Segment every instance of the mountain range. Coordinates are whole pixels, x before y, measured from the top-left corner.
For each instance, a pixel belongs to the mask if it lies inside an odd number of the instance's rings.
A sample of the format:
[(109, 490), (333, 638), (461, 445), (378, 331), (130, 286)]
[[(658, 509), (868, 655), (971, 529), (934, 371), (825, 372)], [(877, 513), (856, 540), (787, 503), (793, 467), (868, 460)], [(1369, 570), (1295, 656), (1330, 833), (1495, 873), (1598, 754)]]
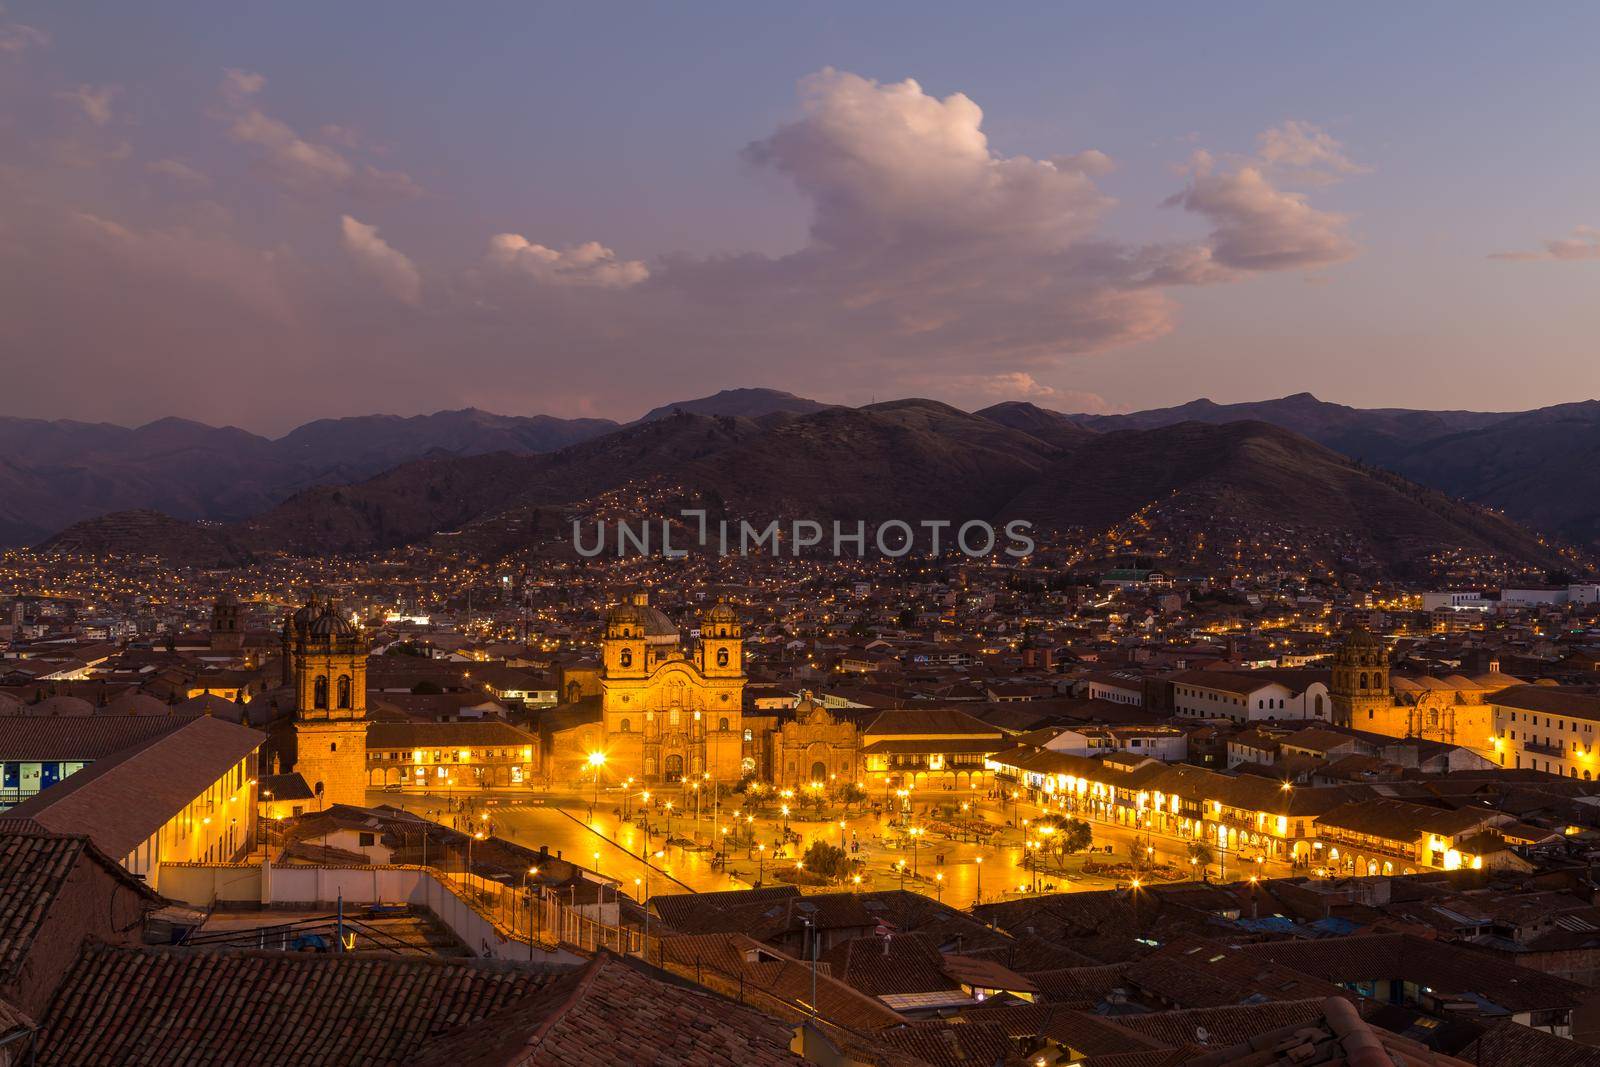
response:
[[(299, 485), (256, 480), (256, 492), (280, 499), (240, 517), (211, 514), (209, 524), (175, 522), (166, 508), (146, 505), (73, 524), (42, 546), (52, 550), (164, 552), (191, 562), (225, 563), (261, 552), (359, 552), (445, 537), (490, 554), (565, 535), (567, 518), (611, 494), (667, 512), (692, 503), (737, 518), (1028, 520), (1045, 529), (1102, 529), (1143, 514), (1180, 543), (1226, 520), (1247, 531), (1272, 529), (1321, 557), (1400, 567), (1441, 548), (1488, 551), (1554, 568), (1563, 562), (1539, 537), (1507, 516), (1403, 476), (1403, 462), (1435, 462), (1441, 479), (1464, 477), (1466, 465), (1445, 463), (1469, 442), (1531, 419), (1529, 432), (1564, 441), (1600, 430), (1600, 414), (1581, 404), (1565, 415), (1371, 411), (1326, 404), (1304, 395), (1250, 405), (1195, 404), (1125, 416), (1075, 416), (1016, 401), (969, 413), (931, 400), (907, 399), (849, 409), (752, 389), (663, 407), (628, 425), (452, 412), (413, 420), (349, 419), (312, 424), (272, 443), (232, 429), (209, 432), (298, 471)], [(411, 450), (411, 457), (356, 482), (350, 473), (305, 485), (308, 470), (353, 472)], [(1537, 449), (1523, 454), (1485, 442), (1509, 463), (1543, 463)], [(1370, 442), (1392, 470), (1350, 454)], [(1546, 501), (1551, 526), (1571, 517)], [(191, 435), (210, 429), (183, 423)]]

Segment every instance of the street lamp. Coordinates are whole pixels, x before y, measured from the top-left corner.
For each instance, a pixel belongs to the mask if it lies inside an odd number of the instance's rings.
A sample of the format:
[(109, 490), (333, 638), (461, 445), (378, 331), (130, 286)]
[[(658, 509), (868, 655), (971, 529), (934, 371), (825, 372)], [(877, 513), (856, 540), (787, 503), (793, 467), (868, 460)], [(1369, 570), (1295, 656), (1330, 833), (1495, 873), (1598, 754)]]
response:
[(592, 769), (594, 776), (594, 798), (590, 811), (591, 822), (598, 806), (600, 779), (601, 772), (606, 763), (606, 757), (604, 751), (595, 751), (588, 754), (587, 763)]
[(764, 855), (766, 847), (764, 843), (759, 843), (755, 846), (758, 860), (758, 877), (755, 885), (759, 887), (763, 884), (764, 878)]
[(976, 857), (975, 861), (976, 865), (976, 894), (975, 903), (981, 904), (982, 900), (982, 890), (981, 881), (983, 858), (981, 855)]
[(935, 874), (936, 890), (936, 902), (942, 903), (942, 890), (944, 878), (943, 872)]

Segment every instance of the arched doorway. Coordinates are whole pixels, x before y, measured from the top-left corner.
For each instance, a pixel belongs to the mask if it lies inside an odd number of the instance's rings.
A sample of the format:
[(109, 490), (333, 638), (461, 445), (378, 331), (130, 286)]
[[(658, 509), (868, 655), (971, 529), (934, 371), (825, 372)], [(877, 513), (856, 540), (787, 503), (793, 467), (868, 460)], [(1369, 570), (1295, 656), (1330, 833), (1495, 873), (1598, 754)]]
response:
[(667, 781), (672, 782), (682, 781), (684, 768), (684, 760), (681, 754), (671, 754), (665, 758), (665, 777)]
[(820, 760), (812, 763), (811, 771), (810, 782), (826, 782), (828, 775), (826, 764)]

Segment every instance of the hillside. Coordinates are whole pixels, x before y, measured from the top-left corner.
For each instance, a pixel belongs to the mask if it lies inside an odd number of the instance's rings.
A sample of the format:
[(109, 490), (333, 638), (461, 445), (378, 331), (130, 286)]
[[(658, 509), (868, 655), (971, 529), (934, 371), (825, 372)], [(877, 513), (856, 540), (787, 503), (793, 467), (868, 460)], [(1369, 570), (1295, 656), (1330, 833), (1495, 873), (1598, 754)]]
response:
[(1390, 462), (1390, 466), (1409, 477), (1452, 494), (1502, 510), (1524, 522), (1586, 545), (1600, 544), (1600, 402), (1592, 400), (1524, 413), (1475, 432), (1454, 434), (1420, 444)]
[(810, 414), (827, 409), (832, 406), (784, 391), (764, 388), (735, 388), (723, 390), (709, 396), (661, 405), (648, 412), (635, 422), (644, 423), (667, 417), (679, 412), (691, 414), (737, 417), (755, 419), (776, 413)]
[(1323, 401), (1306, 391), (1279, 399), (1221, 405), (1204, 398), (1176, 407), (1153, 409), (1121, 415), (1069, 416), (1080, 425), (1103, 432), (1126, 429), (1152, 429), (1187, 422), (1222, 424), (1244, 421), (1261, 421), (1299, 434), (1353, 458), (1381, 463), (1406, 451), (1415, 444), (1449, 434), (1480, 429), (1510, 417), (1510, 413), (1392, 409), (1361, 409)]
[(693, 504), (733, 518), (842, 520), (1027, 519), (1043, 530), (1105, 531), (1140, 515), (1176, 544), (1203, 543), (1208, 535), (1273, 538), (1325, 560), (1346, 560), (1359, 567), (1402, 566), (1442, 549), (1500, 553), (1543, 566), (1556, 564), (1554, 553), (1506, 518), (1349, 459), (1298, 435), (1260, 422), (1200, 423), (1098, 434), (1080, 431), (1068, 449), (1018, 429), (932, 401), (904, 400), (859, 409), (833, 408), (807, 415), (770, 414), (757, 420), (678, 413), (547, 454), (439, 458), (409, 463), (358, 484), (309, 488), (254, 518), (193, 540), (175, 538), (171, 529), (113, 517), (72, 528), (51, 544), (135, 550), (140, 529), (158, 538), (143, 549), (207, 552), (357, 553), (441, 537), (489, 556), (566, 538), (576, 514), (656, 519)]
[(1041, 479), (1005, 506), (1004, 516), (1028, 519), (1045, 528), (1105, 528), (1151, 505), (1167, 516), (1185, 516), (1180, 527), (1167, 531), (1181, 538), (1210, 526), (1296, 531), (1298, 542), (1326, 554), (1366, 554), (1384, 564), (1400, 563), (1443, 547), (1490, 551), (1553, 566), (1557, 558), (1525, 529), (1494, 513), (1453, 502), (1444, 495), (1359, 464), (1305, 438), (1261, 422), (1235, 422), (1217, 426), (1192, 422), (1146, 431), (1121, 431), (1104, 434), (1059, 459)]

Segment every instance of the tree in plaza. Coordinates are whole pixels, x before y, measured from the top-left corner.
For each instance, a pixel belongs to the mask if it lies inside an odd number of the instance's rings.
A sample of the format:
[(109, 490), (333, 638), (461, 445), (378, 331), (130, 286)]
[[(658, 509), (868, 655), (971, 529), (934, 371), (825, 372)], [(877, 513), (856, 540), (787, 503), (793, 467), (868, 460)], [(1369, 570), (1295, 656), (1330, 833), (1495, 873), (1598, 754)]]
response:
[(850, 875), (857, 867), (857, 861), (852, 860), (846, 850), (818, 839), (811, 842), (803, 856), (804, 869), (816, 875), (834, 881), (841, 881)]
[(847, 808), (853, 805), (864, 805), (868, 798), (868, 792), (858, 784), (852, 782), (842, 785), (836, 792), (836, 799)]
[(732, 787), (731, 792), (742, 795), (750, 791), (753, 786), (758, 786), (758, 780), (755, 772), (751, 771), (744, 774)]
[(1208, 867), (1214, 860), (1214, 853), (1209, 843), (1203, 839), (1195, 839), (1188, 844), (1188, 854), (1192, 865), (1200, 870), (1203, 881), (1207, 879)]
[(1064, 866), (1066, 858), (1089, 848), (1093, 843), (1093, 827), (1086, 821), (1057, 814), (1046, 814), (1039, 817), (1034, 824), (1040, 833), (1041, 852), (1059, 857), (1058, 866)]

